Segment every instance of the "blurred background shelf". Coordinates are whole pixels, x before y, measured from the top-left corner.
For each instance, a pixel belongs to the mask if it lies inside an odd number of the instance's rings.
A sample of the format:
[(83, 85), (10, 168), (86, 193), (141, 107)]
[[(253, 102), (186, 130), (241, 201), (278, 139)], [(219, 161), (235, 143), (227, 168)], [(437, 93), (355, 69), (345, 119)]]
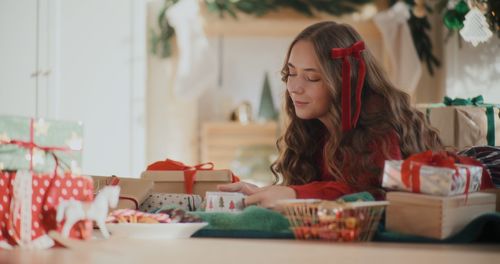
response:
[(237, 158), (239, 151), (253, 147), (266, 147), (275, 148), (278, 132), (278, 126), (276, 122), (256, 123), (243, 124), (236, 122), (207, 122), (202, 125), (201, 138), (201, 162), (214, 162), (216, 168), (222, 169), (231, 167), (231, 163)]

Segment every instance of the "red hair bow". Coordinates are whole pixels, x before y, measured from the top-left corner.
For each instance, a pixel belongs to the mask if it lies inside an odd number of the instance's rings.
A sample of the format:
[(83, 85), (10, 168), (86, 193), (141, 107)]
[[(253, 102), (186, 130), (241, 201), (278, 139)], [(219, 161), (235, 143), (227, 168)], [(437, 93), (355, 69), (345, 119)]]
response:
[[(361, 109), (361, 95), (366, 72), (366, 67), (365, 62), (360, 53), (365, 49), (364, 41), (359, 41), (347, 48), (332, 48), (331, 53), (331, 57), (334, 59), (343, 59), (342, 68), (342, 99), (341, 103), (342, 109), (342, 131), (347, 132), (355, 127), (359, 118)], [(350, 72), (350, 64), (348, 58), (349, 56), (353, 56), (359, 61), (358, 70), (359, 72), (356, 90), (356, 110), (353, 121), (351, 123), (351, 102), (350, 98), (351, 92), (351, 85), (350, 81), (351, 77)]]

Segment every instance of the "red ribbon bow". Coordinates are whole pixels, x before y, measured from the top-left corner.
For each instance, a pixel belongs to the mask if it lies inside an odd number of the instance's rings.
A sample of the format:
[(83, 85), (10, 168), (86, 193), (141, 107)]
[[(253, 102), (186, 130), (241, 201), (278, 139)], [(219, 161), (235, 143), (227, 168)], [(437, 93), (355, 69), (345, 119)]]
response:
[[(402, 182), (406, 187), (411, 188), (413, 192), (420, 193), (420, 170), (421, 166), (426, 165), (445, 168), (449, 168), (455, 170), (454, 177), (458, 177), (459, 174), (458, 169), (455, 164), (455, 157), (450, 155), (446, 152), (436, 152), (428, 151), (412, 155), (403, 162), (401, 170), (401, 178)], [(470, 170), (466, 168), (466, 184), (464, 193), (468, 194), (469, 190), (470, 180)]]
[[(147, 170), (180, 170), (184, 171), (184, 179), (185, 191), (188, 195), (193, 193), (194, 182), (197, 180), (196, 179), (195, 175), (198, 170), (213, 170), (214, 164), (210, 162), (198, 164), (194, 166), (190, 166), (186, 165), (181, 162), (168, 159), (164, 161), (159, 161), (152, 164), (147, 167)], [(239, 178), (232, 173), (232, 182), (238, 182)]]
[[(365, 49), (364, 41), (359, 41), (347, 48), (332, 48), (331, 53), (331, 57), (334, 59), (343, 59), (342, 68), (342, 102), (341, 100), (342, 108), (342, 131), (347, 132), (356, 127), (361, 111), (361, 97), (366, 71), (366, 67), (365, 62), (360, 53)], [(348, 57), (353, 56), (359, 61), (358, 69), (359, 73), (356, 90), (356, 109), (352, 123), (351, 120), (351, 73), (350, 75), (351, 66)]]

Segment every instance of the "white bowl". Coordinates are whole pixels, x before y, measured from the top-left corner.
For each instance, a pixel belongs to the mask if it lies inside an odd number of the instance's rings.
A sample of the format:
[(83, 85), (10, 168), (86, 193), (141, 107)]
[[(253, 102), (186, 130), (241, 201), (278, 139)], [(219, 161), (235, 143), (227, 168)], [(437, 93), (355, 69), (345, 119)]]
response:
[(105, 225), (108, 229), (112, 236), (129, 237), (143, 239), (169, 239), (188, 238), (192, 235), (197, 231), (207, 225), (209, 223), (204, 222), (200, 223), (157, 223), (153, 224), (141, 223), (119, 223), (115, 224), (111, 223)]

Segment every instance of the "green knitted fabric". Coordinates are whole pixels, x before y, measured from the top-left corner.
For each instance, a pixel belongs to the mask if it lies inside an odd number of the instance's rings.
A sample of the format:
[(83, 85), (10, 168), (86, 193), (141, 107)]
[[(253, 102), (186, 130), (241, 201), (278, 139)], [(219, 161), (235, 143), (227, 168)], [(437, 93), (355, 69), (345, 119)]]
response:
[(267, 209), (255, 206), (251, 206), (246, 208), (240, 213), (209, 212), (192, 212), (210, 224), (204, 229), (231, 230), (243, 230), (266, 231), (285, 231), (289, 229), (289, 224), (287, 219), (280, 213)]
[[(210, 224), (193, 235), (199, 237), (224, 237), (257, 238), (293, 238), (293, 235), (289, 228), (289, 223), (285, 216), (275, 211), (255, 206), (246, 207), (241, 213), (204, 212), (191, 212)], [(370, 193), (362, 192), (341, 197), (341, 200), (348, 202), (359, 201), (373, 201), (374, 199)]]
[(366, 201), (375, 201), (374, 197), (368, 192), (358, 192), (360, 193), (348, 194), (350, 195), (345, 195), (338, 199), (346, 202)]
[[(251, 206), (246, 208), (240, 213), (207, 212), (191, 212), (210, 224), (204, 229), (231, 230), (245, 230), (268, 231), (278, 231), (289, 230), (289, 224), (287, 219), (280, 213), (267, 209), (255, 206)], [(362, 192), (343, 196), (340, 199), (346, 202), (363, 201), (373, 201), (374, 199), (370, 193), (366, 192)]]

